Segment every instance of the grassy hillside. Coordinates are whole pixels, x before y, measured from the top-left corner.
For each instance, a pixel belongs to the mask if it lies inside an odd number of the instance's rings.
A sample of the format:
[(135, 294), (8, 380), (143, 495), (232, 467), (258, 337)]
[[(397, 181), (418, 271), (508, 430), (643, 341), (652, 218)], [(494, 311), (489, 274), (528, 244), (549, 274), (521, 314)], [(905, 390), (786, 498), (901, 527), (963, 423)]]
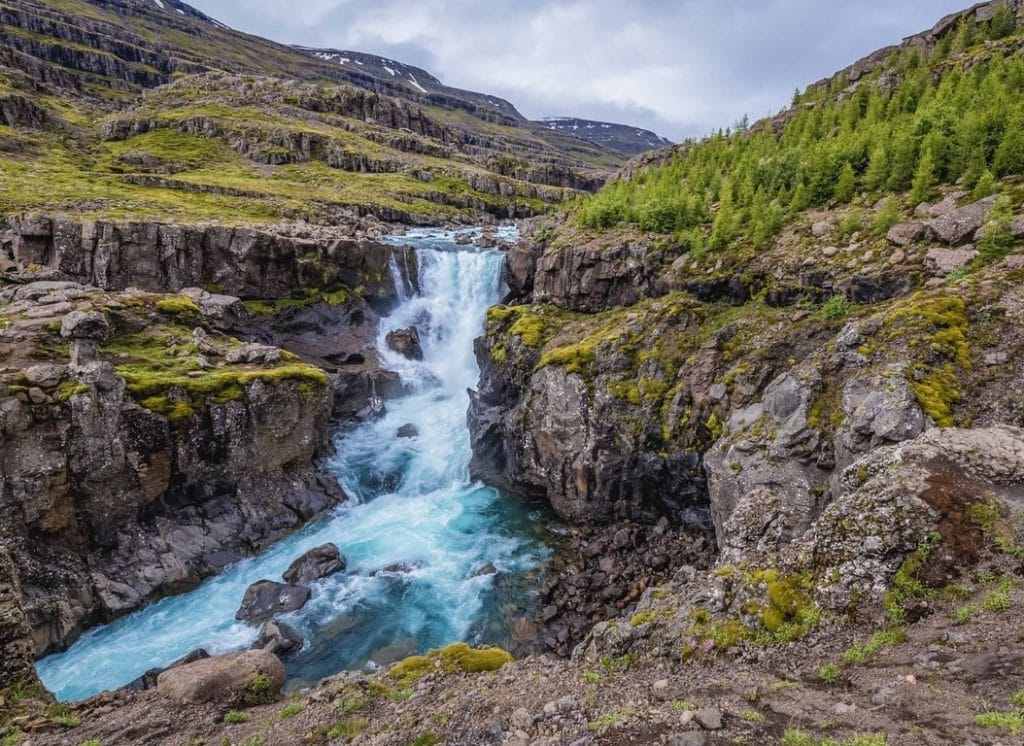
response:
[(290, 47), (236, 32), (176, 0), (161, 4), (141, 0), (0, 0), (0, 212), (49, 211), (91, 216), (241, 223), (299, 219), (330, 223), (353, 211), (410, 222), (478, 220), (483, 213), (502, 218), (530, 216), (599, 186), (623, 162), (621, 155), (575, 138), (550, 137), (536, 131), (516, 112), (481, 107), (478, 95), (443, 88), (425, 93), (402, 82), (351, 69)]

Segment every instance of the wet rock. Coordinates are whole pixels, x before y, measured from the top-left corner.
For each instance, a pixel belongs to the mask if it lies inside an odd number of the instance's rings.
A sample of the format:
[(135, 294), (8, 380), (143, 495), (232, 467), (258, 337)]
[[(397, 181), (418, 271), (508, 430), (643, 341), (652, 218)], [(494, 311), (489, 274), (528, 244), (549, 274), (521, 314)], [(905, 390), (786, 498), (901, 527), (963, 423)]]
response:
[(420, 433), (418, 428), (413, 424), (409, 423), (400, 427), (397, 432), (397, 437), (406, 439), (418, 437)]
[(388, 348), (402, 355), (408, 359), (419, 361), (423, 359), (423, 353), (420, 341), (419, 333), (415, 326), (405, 329), (393, 331), (387, 334), (386, 341)]
[(265, 678), (268, 686), (258, 694), (262, 701), (273, 701), (278, 697), (285, 679), (285, 670), (280, 660), (270, 652), (259, 649), (221, 656), (213, 657), (176, 667), (160, 674), (157, 680), (157, 690), (161, 694), (184, 704), (200, 704), (212, 702), (228, 706), (244, 704), (257, 677)]
[(354, 419), (359, 422), (369, 422), (377, 420), (383, 417), (386, 413), (386, 407), (384, 401), (381, 397), (372, 397), (359, 411), (354, 414)]
[(290, 626), (276, 620), (269, 620), (262, 625), (259, 637), (252, 648), (266, 651), (282, 657), (298, 651), (304, 643), (302, 636)]
[(332, 543), (327, 543), (311, 550), (294, 561), (283, 574), (283, 580), (292, 585), (300, 585), (307, 584), (344, 570), (347, 564), (338, 547)]
[(245, 593), (240, 607), (235, 616), (238, 620), (256, 624), (264, 622), (280, 614), (285, 614), (302, 608), (309, 599), (310, 589), (304, 586), (289, 585), (266, 580), (261, 580), (249, 586)]

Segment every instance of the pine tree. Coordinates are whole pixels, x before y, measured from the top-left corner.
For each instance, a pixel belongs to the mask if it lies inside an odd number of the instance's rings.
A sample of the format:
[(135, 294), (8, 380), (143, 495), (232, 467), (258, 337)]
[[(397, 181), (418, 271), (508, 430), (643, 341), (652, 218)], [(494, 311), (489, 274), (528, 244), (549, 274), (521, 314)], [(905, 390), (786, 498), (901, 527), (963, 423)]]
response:
[(957, 30), (954, 48), (958, 51), (965, 51), (974, 45), (976, 40), (976, 27), (975, 22), (964, 17), (960, 21)]
[(1007, 37), (1015, 31), (1016, 27), (1016, 20), (1012, 12), (1004, 2), (997, 7), (994, 15), (989, 25), (989, 37), (992, 39), (1001, 39)]
[(1024, 173), (1024, 118), (1016, 117), (1010, 119), (995, 155), (993, 166), (996, 175), (1001, 176), (1018, 175)]
[(901, 192), (911, 186), (917, 163), (916, 146), (913, 137), (906, 133), (902, 133), (896, 137), (890, 164), (890, 174), (886, 185), (890, 191)]
[(729, 244), (733, 237), (735, 218), (731, 185), (725, 181), (722, 186), (719, 207), (714, 219), (711, 232), (710, 243), (712, 250), (718, 250), (724, 248)]
[(884, 236), (895, 225), (899, 222), (901, 218), (899, 204), (894, 197), (889, 197), (885, 201), (875, 217), (874, 226), (877, 235)]
[(864, 177), (865, 185), (869, 190), (876, 191), (882, 189), (885, 185), (889, 177), (889, 157), (888, 152), (884, 146), (879, 145), (872, 151), (867, 170)]
[(836, 183), (833, 195), (838, 202), (844, 204), (851, 202), (855, 194), (856, 188), (856, 177), (855, 172), (851, 163), (848, 160), (844, 165), (839, 178)]
[(972, 199), (978, 200), (991, 195), (995, 193), (996, 189), (995, 177), (990, 170), (986, 169), (978, 181), (972, 192)]
[(988, 169), (988, 165), (986, 161), (984, 147), (979, 145), (971, 149), (971, 152), (967, 158), (967, 162), (962, 175), (963, 185), (967, 188), (973, 190), (978, 183), (982, 176)]
[(928, 201), (932, 197), (936, 183), (934, 159), (930, 150), (924, 152), (920, 159), (913, 179), (911, 197), (911, 204), (916, 205)]

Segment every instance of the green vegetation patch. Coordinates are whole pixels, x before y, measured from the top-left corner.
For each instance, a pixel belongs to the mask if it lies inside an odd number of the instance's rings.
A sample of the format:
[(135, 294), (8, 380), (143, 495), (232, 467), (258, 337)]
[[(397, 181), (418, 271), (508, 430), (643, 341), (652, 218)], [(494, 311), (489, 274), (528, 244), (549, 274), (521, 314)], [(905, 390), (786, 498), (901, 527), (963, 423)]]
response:
[(394, 665), (388, 672), (389, 677), (402, 685), (410, 684), (426, 675), (440, 671), (475, 673), (495, 671), (514, 660), (509, 653), (497, 647), (475, 649), (464, 643), (456, 643), (442, 648), (433, 650), (424, 655), (412, 656)]
[(906, 342), (915, 364), (908, 370), (908, 380), (923, 411), (942, 427), (953, 427), (957, 422), (952, 408), (962, 399), (961, 385), (965, 373), (973, 368), (968, 339), (969, 322), (965, 301), (956, 295), (918, 293), (897, 304), (884, 319), (886, 341), (902, 340)]
[[(120, 336), (100, 351), (114, 362), (117, 373), (125, 379), (129, 392), (146, 408), (168, 417), (173, 422), (181, 422), (212, 405), (246, 400), (245, 387), (258, 380), (268, 384), (296, 382), (304, 393), (324, 388), (328, 383), (325, 373), (318, 368), (283, 357), (281, 363), (267, 366), (235, 365), (206, 369), (200, 368), (199, 351), (189, 328), (172, 325), (154, 325), (144, 331)], [(237, 345), (236, 341), (224, 341), (225, 349)]]

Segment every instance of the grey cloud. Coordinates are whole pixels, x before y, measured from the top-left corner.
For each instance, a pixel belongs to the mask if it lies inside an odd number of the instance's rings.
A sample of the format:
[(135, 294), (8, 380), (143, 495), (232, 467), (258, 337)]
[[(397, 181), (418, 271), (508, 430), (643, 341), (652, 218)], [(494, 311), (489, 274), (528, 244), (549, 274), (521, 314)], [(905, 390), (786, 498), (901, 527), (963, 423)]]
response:
[(251, 0), (194, 0), (195, 7), (236, 28), (283, 42), (361, 50), (426, 68), (447, 84), (502, 96), (531, 118), (553, 115), (571, 115), (622, 122), (653, 129), (673, 139), (699, 135), (730, 124), (746, 113), (754, 119), (786, 106), (794, 89), (824, 77), (870, 52), (932, 25), (941, 16), (965, 5), (967, 0), (862, 0), (856, 3), (836, 0), (638, 0), (492, 0), (485, 3), (460, 0)]

